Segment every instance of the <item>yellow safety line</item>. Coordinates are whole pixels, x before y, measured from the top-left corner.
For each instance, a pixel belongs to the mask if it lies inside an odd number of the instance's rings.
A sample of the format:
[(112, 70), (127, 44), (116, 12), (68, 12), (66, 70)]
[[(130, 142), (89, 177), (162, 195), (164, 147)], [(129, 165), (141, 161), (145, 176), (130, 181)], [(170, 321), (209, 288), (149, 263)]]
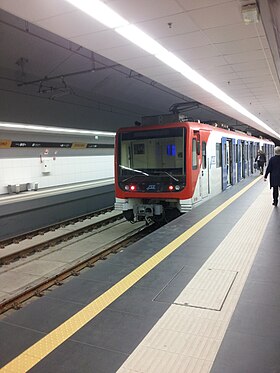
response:
[(2, 372), (16, 373), (28, 371), (85, 325), (129, 289), (137, 282), (185, 242), (232, 203), (259, 181), (260, 176), (240, 191), (187, 230), (157, 253), (142, 264), (96, 299), (82, 309), (55, 329), (33, 345), (11, 361), (0, 370)]

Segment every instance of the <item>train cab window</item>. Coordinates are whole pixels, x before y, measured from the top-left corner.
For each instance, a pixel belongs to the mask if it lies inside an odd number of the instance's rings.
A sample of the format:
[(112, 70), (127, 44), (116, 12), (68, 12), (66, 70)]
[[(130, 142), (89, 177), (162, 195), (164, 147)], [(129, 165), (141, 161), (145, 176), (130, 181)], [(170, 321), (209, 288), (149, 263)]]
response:
[(221, 166), (221, 162), (222, 164), (221, 159), (222, 161), (221, 152), (221, 145), (220, 143), (216, 143), (216, 168), (222, 167)]
[(197, 157), (197, 141), (194, 137), (192, 140), (192, 167), (193, 169), (197, 169), (198, 164)]
[(166, 127), (155, 130), (147, 130), (143, 129), (134, 131), (135, 130), (122, 131), (118, 133), (117, 137), (118, 145), (117, 151), (118, 173), (119, 180), (130, 178), (129, 180), (142, 182), (141, 178), (145, 179), (145, 182), (149, 181), (157, 181), (163, 174), (172, 179), (171, 175), (184, 183), (186, 172), (186, 153), (185, 148), (186, 130), (184, 127), (170, 128)]
[(206, 142), (203, 141), (202, 144), (202, 168), (205, 169), (206, 169), (207, 163), (206, 148)]

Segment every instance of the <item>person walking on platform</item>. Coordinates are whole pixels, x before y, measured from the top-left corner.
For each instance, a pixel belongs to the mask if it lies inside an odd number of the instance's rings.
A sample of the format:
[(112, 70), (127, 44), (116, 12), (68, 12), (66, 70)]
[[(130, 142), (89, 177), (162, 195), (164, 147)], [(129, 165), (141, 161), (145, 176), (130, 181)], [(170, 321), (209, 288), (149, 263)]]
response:
[(256, 162), (257, 162), (258, 169), (260, 170), (260, 175), (264, 174), (263, 173), (264, 167), (265, 162), (266, 164), (266, 157), (265, 153), (261, 150), (258, 150), (257, 155), (255, 161)]
[(268, 174), (270, 174), (270, 188), (273, 188), (273, 205), (276, 206), (278, 205), (278, 201), (280, 182), (280, 146), (276, 146), (278, 147), (275, 147), (275, 156), (271, 157), (268, 164), (264, 177), (264, 181), (266, 181)]

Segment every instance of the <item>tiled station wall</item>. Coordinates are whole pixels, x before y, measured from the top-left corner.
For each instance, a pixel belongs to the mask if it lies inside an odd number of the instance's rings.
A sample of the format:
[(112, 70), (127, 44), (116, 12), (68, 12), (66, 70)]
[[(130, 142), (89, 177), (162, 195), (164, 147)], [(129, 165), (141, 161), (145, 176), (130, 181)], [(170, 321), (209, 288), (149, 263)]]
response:
[[(84, 149), (63, 149), (51, 148), (47, 149), (41, 148), (18, 148), (0, 149), (0, 194), (4, 194), (8, 193), (8, 185), (15, 185), (31, 183), (32, 190), (37, 182), (39, 189), (50, 187), (59, 186), (82, 182), (92, 181), (114, 177), (114, 149), (112, 148)], [(62, 141), (90, 143), (95, 142), (103, 143), (112, 145), (114, 142), (114, 137), (100, 139), (86, 138), (82, 137), (78, 138), (65, 137), (61, 135), (31, 134), (14, 134), (0, 133), (0, 138), (9, 138), (14, 140), (37, 141)], [(47, 164), (48, 172), (42, 172), (46, 170), (44, 164)]]

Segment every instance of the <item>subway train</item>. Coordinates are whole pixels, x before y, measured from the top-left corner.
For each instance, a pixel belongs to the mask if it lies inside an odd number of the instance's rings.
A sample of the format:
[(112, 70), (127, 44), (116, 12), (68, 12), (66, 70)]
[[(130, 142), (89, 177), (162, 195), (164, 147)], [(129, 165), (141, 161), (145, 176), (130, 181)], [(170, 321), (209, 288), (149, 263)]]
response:
[(123, 212), (125, 218), (130, 222), (143, 221), (164, 222), (190, 210), (207, 199), (223, 191), (243, 179), (256, 172), (254, 161), (258, 150), (261, 149), (265, 152), (268, 160), (274, 153), (274, 145), (272, 141), (251, 136), (247, 134), (203, 123), (185, 121), (175, 115), (159, 116), (159, 119), (147, 117), (140, 127), (134, 127), (120, 128), (117, 132), (115, 140), (115, 190), (116, 196), (115, 209)]

